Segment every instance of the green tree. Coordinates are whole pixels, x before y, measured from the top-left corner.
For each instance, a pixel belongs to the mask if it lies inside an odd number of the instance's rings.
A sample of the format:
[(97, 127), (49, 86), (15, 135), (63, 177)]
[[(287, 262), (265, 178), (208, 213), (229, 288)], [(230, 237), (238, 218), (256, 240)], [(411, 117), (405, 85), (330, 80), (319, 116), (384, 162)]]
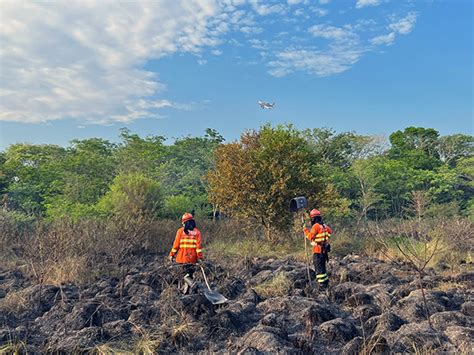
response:
[(363, 219), (367, 220), (368, 215), (373, 211), (376, 211), (378, 205), (382, 199), (382, 193), (376, 191), (377, 177), (375, 174), (375, 169), (370, 165), (374, 162), (368, 158), (355, 161), (352, 167), (352, 171), (357, 181), (358, 192), (357, 197), (355, 200), (359, 210), (359, 220), (363, 218)]
[(54, 145), (46, 145), (14, 144), (9, 147), (3, 155), (3, 161), (1, 174), (4, 186), (8, 186), (4, 192), (8, 196), (4, 197), (5, 202), (9, 208), (18, 210), (26, 213), (39, 214), (44, 213), (44, 201), (50, 197), (58, 193), (58, 186), (57, 182), (61, 179), (63, 172), (61, 165), (66, 155), (65, 149)]
[(137, 172), (142, 172), (151, 177), (157, 177), (160, 166), (165, 162), (166, 156), (165, 156), (167, 147), (164, 144), (165, 138), (162, 136), (155, 136), (153, 135), (142, 138), (136, 134), (132, 134), (127, 128), (122, 128), (120, 136), (122, 141), (118, 146), (116, 152), (118, 171), (125, 173), (134, 171)]
[(116, 174), (116, 162), (114, 158), (114, 153), (116, 145), (104, 139), (93, 138), (82, 140), (72, 140), (72, 146), (68, 149), (68, 153), (64, 168), (66, 171), (63, 189), (63, 193), (69, 200), (82, 203), (93, 204), (107, 192), (109, 186)]
[(470, 157), (460, 158), (457, 162), (455, 170), (457, 174), (459, 183), (459, 189), (461, 192), (462, 196), (459, 204), (462, 211), (472, 218), (474, 221), (474, 156), (471, 155)]
[(318, 189), (310, 170), (312, 158), (311, 152), (305, 140), (297, 130), (290, 126), (282, 126), (272, 127), (266, 124), (258, 132), (250, 131), (243, 134), (239, 142), (231, 143), (223, 145), (216, 150), (216, 166), (209, 174), (209, 187), (210, 198), (223, 212), (234, 215), (254, 218), (264, 226), (267, 238), (272, 240), (272, 232), (278, 229), (286, 229), (290, 226), (292, 219), (288, 206), (290, 199), (298, 195), (305, 194), (309, 196), (314, 196)]
[(7, 192), (9, 181), (8, 183), (7, 173), (5, 169), (5, 165), (6, 157), (4, 152), (0, 152), (0, 206), (4, 205), (6, 204), (7, 196), (6, 194)]
[(206, 177), (207, 173), (214, 165), (214, 151), (223, 141), (223, 137), (216, 131), (208, 128), (204, 137), (187, 137), (176, 140), (175, 143), (167, 148), (166, 161), (161, 167), (159, 176), (164, 188), (165, 195), (186, 197), (190, 201), (194, 201), (191, 210), (195, 210), (197, 213), (206, 215), (212, 213), (212, 207), (209, 203), (207, 197), (207, 184)]
[(395, 160), (383, 156), (381, 157), (372, 157), (365, 165), (368, 175), (374, 178), (374, 186), (373, 191), (381, 198), (377, 208), (380, 213), (379, 217), (389, 217), (393, 216), (402, 217), (404, 209), (409, 200), (409, 192), (413, 190), (410, 184), (410, 173), (411, 169), (407, 169), (406, 165), (403, 161)]
[(474, 137), (470, 135), (458, 134), (444, 136), (439, 139), (439, 152), (441, 160), (447, 164), (451, 167), (454, 167), (459, 159), (466, 158), (474, 155)]
[(55, 218), (65, 216), (77, 217), (95, 215), (95, 205), (100, 198), (107, 192), (110, 184), (114, 178), (116, 173), (116, 165), (114, 157), (114, 153), (116, 145), (106, 140), (95, 138), (82, 140), (73, 140), (70, 147), (66, 149), (66, 154), (60, 165), (61, 173), (60, 178), (53, 182), (57, 192), (49, 196), (45, 199), (44, 204), (46, 208), (46, 214), (51, 218)]
[(323, 163), (334, 168), (339, 167), (346, 168), (352, 164), (355, 160), (365, 158), (376, 155), (380, 155), (386, 148), (385, 138), (375, 136), (370, 136), (358, 135), (352, 132), (347, 132), (337, 133), (335, 130), (327, 128), (315, 128), (313, 129), (307, 129), (303, 131), (303, 135), (307, 141), (319, 164)]
[(404, 161), (407, 167), (412, 167), (416, 169), (432, 169), (442, 164), (439, 155), (439, 132), (431, 128), (413, 127), (409, 127), (402, 131), (396, 131), (389, 136), (391, 146), (389, 153), (390, 158), (402, 161)]

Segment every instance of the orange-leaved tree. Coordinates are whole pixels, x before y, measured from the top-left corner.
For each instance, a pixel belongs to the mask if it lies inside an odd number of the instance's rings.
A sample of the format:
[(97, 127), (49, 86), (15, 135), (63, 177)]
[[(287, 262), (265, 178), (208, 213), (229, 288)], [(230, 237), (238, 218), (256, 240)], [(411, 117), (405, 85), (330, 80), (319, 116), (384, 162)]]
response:
[(311, 173), (312, 153), (300, 132), (291, 126), (275, 126), (265, 125), (258, 131), (247, 131), (241, 137), (240, 141), (224, 144), (215, 150), (215, 168), (208, 173), (209, 191), (209, 196), (212, 203), (218, 206), (220, 210), (229, 215), (254, 218), (265, 227), (265, 234), (268, 239), (274, 239), (274, 230), (286, 230), (291, 225), (292, 217), (288, 208), (290, 199), (296, 196), (304, 194), (309, 197), (313, 196), (318, 192), (319, 186)]

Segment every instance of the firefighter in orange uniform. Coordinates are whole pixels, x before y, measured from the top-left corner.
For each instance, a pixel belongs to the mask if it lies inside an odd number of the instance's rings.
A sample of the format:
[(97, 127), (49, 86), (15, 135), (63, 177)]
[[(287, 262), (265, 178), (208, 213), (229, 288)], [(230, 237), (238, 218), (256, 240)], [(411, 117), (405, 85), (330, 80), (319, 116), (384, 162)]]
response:
[(304, 235), (310, 240), (313, 247), (313, 260), (316, 271), (318, 284), (323, 289), (328, 287), (329, 283), (329, 278), (326, 269), (326, 262), (329, 260), (328, 255), (330, 248), (329, 239), (332, 233), (331, 228), (324, 223), (319, 210), (314, 209), (310, 211), (311, 225), (312, 225), (311, 230), (304, 228)]
[(193, 215), (189, 213), (185, 213), (182, 217), (182, 227), (178, 229), (171, 251), (169, 255), (169, 260), (172, 261), (174, 257), (177, 263), (183, 265), (185, 285), (184, 286), (183, 293), (187, 293), (188, 289), (193, 283), (193, 275), (195, 271), (195, 264), (202, 261), (203, 257), (201, 243), (201, 234), (196, 225)]

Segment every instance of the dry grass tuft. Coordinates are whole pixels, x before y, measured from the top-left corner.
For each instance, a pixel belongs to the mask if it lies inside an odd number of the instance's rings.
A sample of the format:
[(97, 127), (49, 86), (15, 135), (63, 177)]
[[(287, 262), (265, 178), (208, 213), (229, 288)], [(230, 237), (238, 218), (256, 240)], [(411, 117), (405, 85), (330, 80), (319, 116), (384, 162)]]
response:
[(58, 286), (62, 284), (70, 282), (83, 283), (88, 282), (89, 276), (87, 265), (87, 256), (70, 256), (62, 259), (48, 267), (48, 272), (45, 276), (44, 282), (50, 284)]
[(0, 346), (0, 354), (10, 354), (15, 355), (26, 354), (29, 352), (25, 343), (20, 341), (16, 341), (18, 342), (9, 342)]
[(266, 298), (273, 297), (284, 296), (288, 295), (291, 288), (291, 282), (288, 278), (285, 273), (281, 272), (274, 276), (271, 280), (265, 282), (255, 287), (255, 291), (261, 296)]
[(19, 290), (17, 291), (12, 291), (8, 293), (4, 298), (0, 300), (0, 311), (7, 313), (16, 314), (16, 315), (20, 314), (25, 311), (28, 307), (27, 299), (24, 296), (24, 290)]
[(185, 319), (182, 323), (172, 326), (170, 330), (171, 336), (172, 339), (175, 344), (184, 344), (188, 342), (191, 338), (193, 334), (193, 329), (195, 328), (191, 322), (187, 322)]
[(442, 282), (433, 288), (433, 290), (437, 290), (446, 292), (452, 290), (466, 290), (469, 288), (467, 284), (464, 284), (456, 282), (450, 282), (452, 281), (448, 282)]
[(132, 352), (134, 354), (156, 354), (158, 349), (160, 346), (162, 342), (160, 339), (155, 339), (148, 335), (147, 336), (143, 336), (137, 340), (133, 347)]
[(129, 345), (125, 343), (124, 344), (120, 343), (108, 343), (104, 344), (98, 345), (91, 351), (92, 354), (97, 355), (124, 355), (129, 354), (132, 352), (130, 348), (129, 350)]

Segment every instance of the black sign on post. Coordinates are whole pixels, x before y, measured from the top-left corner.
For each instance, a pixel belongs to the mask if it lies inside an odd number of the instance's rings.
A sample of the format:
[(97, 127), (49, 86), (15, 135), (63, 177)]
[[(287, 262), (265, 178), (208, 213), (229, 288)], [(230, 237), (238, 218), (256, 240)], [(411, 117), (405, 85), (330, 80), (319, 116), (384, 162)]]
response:
[(292, 212), (296, 212), (300, 209), (306, 208), (308, 207), (308, 203), (306, 198), (302, 196), (298, 197), (296, 197), (291, 200), (290, 203), (290, 211)]

